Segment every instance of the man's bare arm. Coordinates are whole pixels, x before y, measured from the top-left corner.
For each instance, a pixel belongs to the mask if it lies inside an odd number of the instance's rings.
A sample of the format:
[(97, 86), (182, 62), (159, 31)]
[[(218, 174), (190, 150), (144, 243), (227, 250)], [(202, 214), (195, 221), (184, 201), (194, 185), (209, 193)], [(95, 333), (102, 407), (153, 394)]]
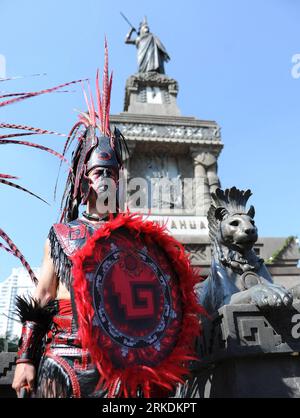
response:
[(46, 303), (56, 298), (58, 285), (58, 280), (57, 276), (55, 272), (53, 261), (50, 255), (50, 244), (49, 239), (47, 239), (44, 248), (44, 255), (41, 270), (40, 276), (38, 278), (38, 284), (33, 295), (34, 298), (39, 300), (42, 305), (48, 304)]

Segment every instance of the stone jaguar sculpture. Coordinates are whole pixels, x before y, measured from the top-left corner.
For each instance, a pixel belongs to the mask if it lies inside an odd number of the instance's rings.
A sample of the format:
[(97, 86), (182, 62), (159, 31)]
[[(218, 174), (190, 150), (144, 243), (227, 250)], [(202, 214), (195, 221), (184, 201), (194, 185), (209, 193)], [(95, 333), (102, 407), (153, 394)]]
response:
[(216, 311), (222, 306), (228, 304), (255, 304), (262, 309), (289, 307), (293, 301), (292, 293), (282, 286), (274, 284), (271, 276), (262, 259), (257, 256), (253, 248), (258, 237), (257, 228), (254, 221), (255, 211), (253, 205), (247, 210), (246, 205), (249, 198), (252, 194), (250, 190), (244, 191), (234, 187), (224, 190), (218, 189), (212, 195), (212, 204), (208, 213), (209, 230), (212, 247), (212, 261), (210, 274), (206, 280), (198, 285), (196, 289), (200, 302), (210, 314)]

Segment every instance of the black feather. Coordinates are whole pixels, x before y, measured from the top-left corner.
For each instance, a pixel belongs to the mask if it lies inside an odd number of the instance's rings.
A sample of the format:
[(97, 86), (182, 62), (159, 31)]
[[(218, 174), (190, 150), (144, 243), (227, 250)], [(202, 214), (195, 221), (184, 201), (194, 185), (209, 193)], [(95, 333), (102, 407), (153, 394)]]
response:
[(70, 289), (71, 277), (72, 262), (70, 260), (64, 252), (56, 235), (54, 228), (52, 227), (50, 230), (48, 237), (50, 242), (50, 254), (54, 264), (55, 271), (61, 283), (62, 283), (66, 286), (68, 290)]
[(57, 304), (55, 300), (50, 301), (46, 305), (42, 305), (39, 300), (37, 300), (30, 296), (27, 297), (23, 296), (24, 297), (16, 296), (16, 310), (15, 312), (19, 317), (22, 323), (29, 321), (35, 322), (37, 323), (46, 329), (48, 329), (52, 321), (53, 317), (57, 312)]

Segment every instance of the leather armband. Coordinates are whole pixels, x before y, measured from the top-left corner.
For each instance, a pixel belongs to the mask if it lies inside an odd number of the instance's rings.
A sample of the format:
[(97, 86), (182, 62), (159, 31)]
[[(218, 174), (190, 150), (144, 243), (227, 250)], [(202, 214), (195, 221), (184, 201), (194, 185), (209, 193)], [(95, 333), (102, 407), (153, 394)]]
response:
[(47, 330), (43, 327), (41, 327), (38, 323), (31, 321), (27, 321), (23, 324), (21, 338), (19, 342), (19, 347), (16, 364), (23, 363), (31, 363), (37, 365), (41, 356), (41, 351), (43, 339)]
[(23, 325), (22, 330), (22, 334), (19, 343), (19, 348), (16, 363), (29, 363), (34, 364), (37, 368), (42, 354), (43, 342), (44, 337), (51, 325), (52, 319), (56, 312), (56, 302), (52, 301), (43, 307), (39, 301), (32, 298), (27, 299), (23, 297), (16, 297), (16, 311)]

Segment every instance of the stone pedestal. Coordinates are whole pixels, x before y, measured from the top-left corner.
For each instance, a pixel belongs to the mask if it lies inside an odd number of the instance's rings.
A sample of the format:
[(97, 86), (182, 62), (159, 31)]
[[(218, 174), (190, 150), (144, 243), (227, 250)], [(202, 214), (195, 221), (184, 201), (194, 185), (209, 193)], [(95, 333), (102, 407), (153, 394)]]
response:
[(164, 74), (162, 74), (155, 72), (149, 72), (145, 73), (138, 73), (129, 77), (126, 83), (124, 111), (135, 114), (145, 114), (180, 116), (180, 111), (177, 105), (178, 84), (176, 80), (172, 79)]
[(230, 305), (222, 307), (210, 322), (206, 318), (203, 322), (203, 334), (199, 342), (198, 350), (201, 361), (195, 368), (195, 380), (192, 390), (193, 396), (210, 398), (223, 397), (237, 398), (242, 397), (300, 397), (300, 303), (295, 303), (291, 309), (281, 309), (263, 312), (253, 305)]

